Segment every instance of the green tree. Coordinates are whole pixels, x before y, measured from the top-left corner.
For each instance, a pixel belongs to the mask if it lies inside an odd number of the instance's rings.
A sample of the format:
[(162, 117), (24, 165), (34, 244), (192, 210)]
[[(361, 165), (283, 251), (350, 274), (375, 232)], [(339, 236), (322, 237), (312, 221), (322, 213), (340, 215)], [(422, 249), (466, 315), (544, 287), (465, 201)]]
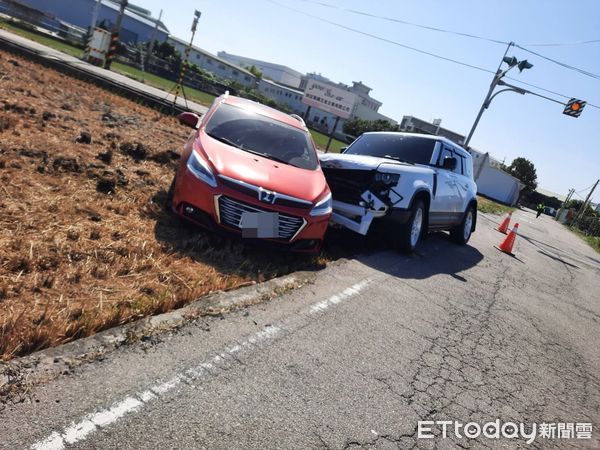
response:
[(527, 159), (522, 157), (518, 157), (512, 161), (512, 163), (504, 170), (525, 184), (525, 189), (529, 191), (534, 191), (537, 187), (537, 175), (535, 167), (533, 163)]
[(345, 122), (343, 128), (344, 133), (357, 137), (366, 132), (375, 131), (398, 131), (400, 127), (396, 124), (394, 124), (389, 121), (380, 119), (374, 121), (370, 121), (359, 119), (353, 119)]
[(253, 65), (249, 67), (246, 67), (247, 70), (255, 76), (256, 76), (257, 79), (262, 79), (263, 73), (254, 65)]
[[(579, 211), (583, 205), (583, 200), (576, 199), (572, 199), (564, 205), (566, 209), (574, 208), (577, 211)], [(590, 204), (588, 204), (585, 210), (583, 215), (585, 216), (598, 217), (599, 214), (592, 208)]]
[(157, 57), (173, 62), (180, 62), (182, 58), (181, 53), (175, 49), (173, 45), (165, 41), (159, 43), (159, 42), (155, 40), (155, 44), (153, 48), (153, 52)]

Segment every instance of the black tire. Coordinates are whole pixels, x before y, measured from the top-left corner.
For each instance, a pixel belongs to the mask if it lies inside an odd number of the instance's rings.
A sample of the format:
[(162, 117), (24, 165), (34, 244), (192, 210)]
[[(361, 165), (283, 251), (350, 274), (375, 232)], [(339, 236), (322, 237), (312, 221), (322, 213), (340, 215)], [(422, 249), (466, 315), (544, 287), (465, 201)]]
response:
[[(409, 220), (400, 228), (399, 232), (394, 237), (394, 246), (396, 250), (405, 253), (411, 253), (415, 251), (425, 232), (427, 210), (423, 201), (417, 198), (413, 203)], [(416, 220), (419, 220), (419, 216), (421, 223), (419, 227), (418, 235), (413, 235), (413, 226)]]
[[(471, 236), (472, 232), (473, 225), (476, 220), (476, 216), (477, 212), (473, 205), (469, 205), (466, 210), (461, 221), (461, 223), (454, 228), (450, 230), (450, 236), (452, 240), (456, 243), (460, 245), (465, 245), (469, 240)], [(469, 214), (471, 215), (469, 219)]]
[(176, 181), (176, 177), (173, 177), (173, 179), (169, 188), (167, 192), (167, 194), (165, 202), (165, 208), (167, 212), (172, 212), (172, 203), (175, 185)]

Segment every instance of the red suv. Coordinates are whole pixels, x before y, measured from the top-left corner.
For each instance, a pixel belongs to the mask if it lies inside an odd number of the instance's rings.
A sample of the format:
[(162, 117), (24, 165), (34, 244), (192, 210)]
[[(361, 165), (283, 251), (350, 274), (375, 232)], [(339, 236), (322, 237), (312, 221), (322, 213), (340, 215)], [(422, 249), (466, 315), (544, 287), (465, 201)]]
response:
[(181, 162), (169, 191), (168, 202), (175, 213), (195, 223), (210, 229), (221, 229), (240, 234), (244, 237), (262, 239), (286, 246), (295, 251), (314, 252), (319, 251), (332, 211), (331, 193), (319, 164), (314, 144), (304, 122), (299, 116), (289, 115), (255, 102), (225, 94), (217, 99), (202, 119), (191, 113), (183, 113), (180, 117), (181, 122), (194, 128), (183, 150)]

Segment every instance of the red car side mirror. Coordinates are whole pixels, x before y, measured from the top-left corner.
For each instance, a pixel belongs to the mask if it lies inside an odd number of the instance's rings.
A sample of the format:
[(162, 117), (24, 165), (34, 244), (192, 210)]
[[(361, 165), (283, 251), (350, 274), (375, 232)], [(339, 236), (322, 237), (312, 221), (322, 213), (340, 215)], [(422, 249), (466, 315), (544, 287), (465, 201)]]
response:
[(196, 129), (198, 125), (200, 122), (200, 117), (196, 114), (189, 112), (182, 112), (178, 117), (179, 120), (181, 124), (188, 126), (188, 127)]

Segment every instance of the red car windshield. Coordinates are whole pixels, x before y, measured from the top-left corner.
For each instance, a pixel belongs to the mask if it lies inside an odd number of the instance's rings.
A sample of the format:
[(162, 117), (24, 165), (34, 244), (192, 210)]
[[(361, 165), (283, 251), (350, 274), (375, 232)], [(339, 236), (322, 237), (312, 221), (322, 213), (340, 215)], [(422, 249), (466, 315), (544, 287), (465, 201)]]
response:
[(236, 106), (221, 104), (211, 117), (205, 128), (206, 134), (213, 138), (242, 150), (303, 169), (314, 170), (318, 167), (317, 157), (307, 132), (286, 124)]

